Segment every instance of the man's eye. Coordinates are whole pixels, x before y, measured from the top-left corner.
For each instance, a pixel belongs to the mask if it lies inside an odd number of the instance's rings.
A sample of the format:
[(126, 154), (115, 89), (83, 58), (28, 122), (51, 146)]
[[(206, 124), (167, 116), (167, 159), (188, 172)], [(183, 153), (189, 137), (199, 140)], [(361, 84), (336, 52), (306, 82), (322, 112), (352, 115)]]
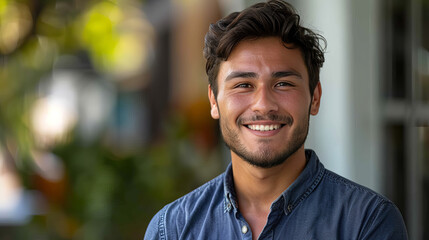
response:
[(242, 83), (237, 85), (236, 84), (236, 88), (249, 88), (252, 86), (250, 84), (246, 83)]
[(280, 87), (293, 86), (293, 85), (287, 82), (280, 82), (275, 85), (278, 87)]

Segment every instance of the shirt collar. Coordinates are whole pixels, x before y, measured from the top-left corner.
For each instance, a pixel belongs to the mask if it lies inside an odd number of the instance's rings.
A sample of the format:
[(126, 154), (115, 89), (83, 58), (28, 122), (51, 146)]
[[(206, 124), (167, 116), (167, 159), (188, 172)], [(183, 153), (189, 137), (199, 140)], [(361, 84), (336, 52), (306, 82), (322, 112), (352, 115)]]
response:
[(286, 215), (290, 214), (297, 205), (302, 201), (308, 197), (319, 184), (323, 176), (325, 169), (323, 165), (316, 154), (313, 150), (306, 150), (305, 152), (307, 163), (304, 169), (298, 177), (281, 195), (284, 199), (284, 210)]
[(225, 212), (229, 212), (233, 209), (238, 212), (238, 207), (237, 203), (233, 179), (232, 164), (230, 163), (227, 168), (225, 174), (224, 181), (225, 203), (224, 210)]
[[(278, 205), (282, 200), (284, 205), (283, 207), (286, 215), (290, 214), (296, 206), (310, 195), (320, 182), (325, 171), (323, 164), (319, 160), (317, 154), (312, 150), (305, 150), (305, 152), (307, 163), (304, 169), (298, 177), (281, 195), (277, 200), (273, 202), (273, 205)], [(230, 162), (226, 170), (224, 178), (224, 190), (225, 194), (224, 209), (225, 212), (230, 212), (231, 210), (238, 211), (237, 199), (236, 196), (233, 179), (232, 166)]]

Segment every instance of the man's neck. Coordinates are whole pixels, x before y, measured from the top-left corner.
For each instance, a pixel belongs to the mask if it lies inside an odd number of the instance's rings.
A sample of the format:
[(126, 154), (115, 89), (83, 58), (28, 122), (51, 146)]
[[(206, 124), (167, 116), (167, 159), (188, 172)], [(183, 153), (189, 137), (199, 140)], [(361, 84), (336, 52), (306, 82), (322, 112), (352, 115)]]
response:
[(271, 204), (291, 185), (300, 174), (306, 165), (305, 149), (302, 147), (285, 161), (285, 162), (278, 166), (266, 169), (254, 166), (248, 163), (240, 158), (232, 152), (232, 165), (235, 189), (239, 206), (239, 210), (251, 226), (253, 233), (257, 232), (259, 234), (266, 222), (270, 209)]

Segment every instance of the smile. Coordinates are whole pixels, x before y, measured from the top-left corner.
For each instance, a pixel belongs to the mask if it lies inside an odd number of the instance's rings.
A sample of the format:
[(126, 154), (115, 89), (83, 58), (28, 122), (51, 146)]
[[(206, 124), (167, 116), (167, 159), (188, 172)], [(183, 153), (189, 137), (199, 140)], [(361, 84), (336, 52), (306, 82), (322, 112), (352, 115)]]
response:
[(252, 130), (259, 131), (271, 131), (276, 130), (282, 127), (282, 125), (280, 124), (273, 124), (269, 125), (247, 125), (248, 128)]

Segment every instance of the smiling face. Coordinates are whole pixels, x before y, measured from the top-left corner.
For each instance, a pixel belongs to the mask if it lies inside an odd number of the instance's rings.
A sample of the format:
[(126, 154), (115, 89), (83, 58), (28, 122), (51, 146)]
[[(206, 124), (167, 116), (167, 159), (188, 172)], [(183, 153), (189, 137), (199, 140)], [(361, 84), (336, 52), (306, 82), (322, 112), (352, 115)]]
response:
[(301, 51), (297, 48), (287, 49), (278, 37), (268, 37), (251, 40), (244, 40), (237, 44), (226, 61), (222, 62), (220, 66), (217, 80), (218, 86), (218, 94), (216, 98), (209, 86), (209, 97), (211, 105), (211, 114), (213, 118), (220, 120), (221, 131), (225, 142), (232, 151), (232, 158), (240, 158), (255, 166), (267, 168), (279, 165), (303, 147), (308, 132), (309, 120), (309, 114), (317, 114), (320, 102), (321, 88), (319, 82), (311, 98), (310, 93), (308, 72), (303, 59)]

